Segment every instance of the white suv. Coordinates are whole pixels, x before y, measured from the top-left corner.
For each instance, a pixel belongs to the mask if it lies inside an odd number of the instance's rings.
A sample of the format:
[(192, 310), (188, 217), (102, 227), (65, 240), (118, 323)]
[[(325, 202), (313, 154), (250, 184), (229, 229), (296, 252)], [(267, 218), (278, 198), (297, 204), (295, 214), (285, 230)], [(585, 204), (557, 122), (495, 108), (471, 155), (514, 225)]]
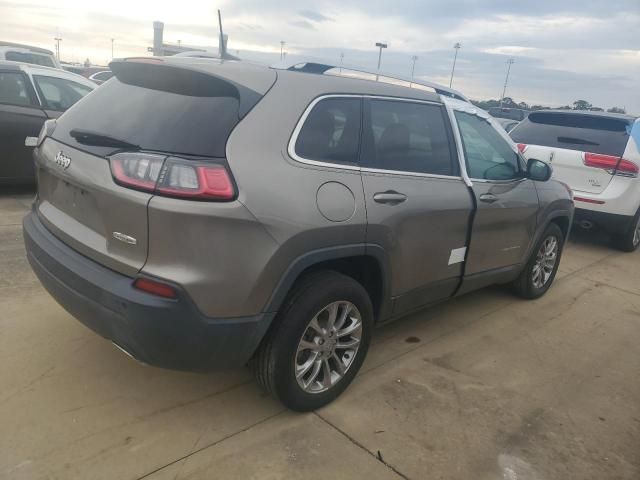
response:
[(638, 177), (640, 162), (640, 119), (634, 116), (588, 111), (560, 111), (546, 110), (532, 113), (509, 133), (525, 157), (539, 159), (550, 163), (554, 170), (554, 178), (567, 184), (574, 191), (575, 211), (575, 221), (585, 228), (600, 227), (613, 234), (616, 246), (625, 251), (635, 251), (640, 244), (640, 181)]
[(0, 60), (5, 60), (36, 65), (60, 69), (62, 68), (60, 63), (54, 55), (52, 51), (42, 48), (10, 42), (0, 41)]

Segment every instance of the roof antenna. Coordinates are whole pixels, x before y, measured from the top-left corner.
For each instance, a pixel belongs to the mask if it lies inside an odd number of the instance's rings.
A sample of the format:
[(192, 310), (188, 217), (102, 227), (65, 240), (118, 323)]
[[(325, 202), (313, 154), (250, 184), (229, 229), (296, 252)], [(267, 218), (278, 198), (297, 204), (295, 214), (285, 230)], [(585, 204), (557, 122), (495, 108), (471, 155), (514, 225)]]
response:
[(227, 58), (226, 44), (225, 44), (223, 32), (221, 16), (221, 12), (219, 8), (218, 10), (219, 30), (219, 55), (221, 59), (223, 59)]

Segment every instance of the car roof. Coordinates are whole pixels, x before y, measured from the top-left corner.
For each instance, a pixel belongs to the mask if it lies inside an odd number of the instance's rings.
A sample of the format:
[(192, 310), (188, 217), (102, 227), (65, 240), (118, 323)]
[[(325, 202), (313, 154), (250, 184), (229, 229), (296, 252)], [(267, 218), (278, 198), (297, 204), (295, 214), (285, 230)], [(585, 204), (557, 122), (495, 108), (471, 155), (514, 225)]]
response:
[(277, 76), (286, 76), (290, 78), (297, 78), (305, 82), (316, 82), (320, 94), (332, 94), (336, 93), (391, 96), (439, 102), (443, 102), (434, 89), (430, 91), (417, 88), (410, 88), (395, 84), (343, 76), (323, 75), (301, 71), (274, 68), (261, 64), (246, 61), (224, 60), (212, 58), (201, 58), (168, 56), (170, 57), (143, 57), (114, 60), (118, 62), (125, 61), (134, 61), (149, 62), (151, 58), (170, 66), (174, 65), (200, 71), (231, 80), (239, 83), (263, 95), (271, 87)]
[(9, 42), (4, 41), (0, 41), (0, 48), (4, 47), (15, 48), (25, 49), (35, 53), (45, 54), (53, 56), (53, 52), (47, 49), (32, 46), (24, 44)]
[(19, 62), (0, 60), (0, 69), (9, 70), (22, 71), (31, 75), (37, 74), (66, 79), (87, 86), (94, 88), (97, 86), (94, 83), (82, 76), (65, 70)]
[(633, 115), (616, 113), (586, 110), (572, 110), (552, 109), (546, 110), (538, 110), (530, 112), (530, 114), (539, 113), (564, 114), (582, 116), (588, 116), (604, 118), (609, 118), (620, 119), (630, 121), (635, 121), (638, 117)]

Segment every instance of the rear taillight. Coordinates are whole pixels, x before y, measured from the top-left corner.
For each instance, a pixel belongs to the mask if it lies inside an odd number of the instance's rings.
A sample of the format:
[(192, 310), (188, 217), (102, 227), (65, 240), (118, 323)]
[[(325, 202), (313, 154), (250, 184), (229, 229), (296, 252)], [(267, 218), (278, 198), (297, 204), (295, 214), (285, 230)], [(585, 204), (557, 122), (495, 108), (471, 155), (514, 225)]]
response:
[(612, 155), (608, 155), (585, 152), (583, 155), (583, 162), (586, 166), (603, 169), (612, 175), (616, 174), (626, 176), (637, 176), (639, 169), (638, 165), (633, 162)]
[(175, 289), (170, 285), (164, 283), (149, 279), (145, 278), (137, 278), (133, 283), (133, 287), (137, 289), (154, 295), (173, 299), (177, 297), (177, 293)]
[(225, 201), (232, 200), (236, 194), (234, 184), (230, 174), (224, 165), (212, 163), (192, 161), (178, 158), (146, 153), (133, 152), (113, 155), (109, 160), (112, 174), (116, 183), (126, 187), (152, 192), (158, 195), (192, 199), (219, 201)]
[(520, 153), (525, 154), (523, 153), (527, 150), (528, 146), (527, 144), (519, 143), (518, 142), (517, 146), (520, 152)]

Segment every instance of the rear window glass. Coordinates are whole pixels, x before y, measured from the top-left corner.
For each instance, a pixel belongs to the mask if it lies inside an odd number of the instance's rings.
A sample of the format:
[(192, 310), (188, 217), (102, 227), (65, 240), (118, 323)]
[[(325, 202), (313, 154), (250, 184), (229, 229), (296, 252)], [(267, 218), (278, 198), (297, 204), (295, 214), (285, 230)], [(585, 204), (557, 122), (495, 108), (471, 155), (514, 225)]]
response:
[(516, 127), (510, 134), (515, 142), (611, 155), (622, 156), (626, 147), (630, 122), (624, 119), (599, 116), (567, 113), (535, 112), (529, 115), (526, 120)]
[(139, 146), (141, 149), (166, 153), (200, 156), (224, 157), (227, 138), (239, 120), (239, 101), (236, 97), (222, 96), (200, 96), (175, 93), (126, 84), (115, 78), (101, 86), (68, 111), (59, 119), (53, 136), (60, 141), (100, 155), (106, 155), (105, 148), (79, 144), (69, 134), (74, 128), (111, 137)]
[(322, 100), (315, 105), (309, 114), (296, 140), (295, 149), (296, 154), (303, 158), (311, 160), (345, 164), (357, 164), (360, 138), (361, 108), (361, 100), (357, 98), (330, 98)]
[(26, 63), (50, 67), (54, 67), (56, 66), (52, 58), (49, 56), (32, 53), (12, 52), (7, 52), (5, 55), (6, 60)]

